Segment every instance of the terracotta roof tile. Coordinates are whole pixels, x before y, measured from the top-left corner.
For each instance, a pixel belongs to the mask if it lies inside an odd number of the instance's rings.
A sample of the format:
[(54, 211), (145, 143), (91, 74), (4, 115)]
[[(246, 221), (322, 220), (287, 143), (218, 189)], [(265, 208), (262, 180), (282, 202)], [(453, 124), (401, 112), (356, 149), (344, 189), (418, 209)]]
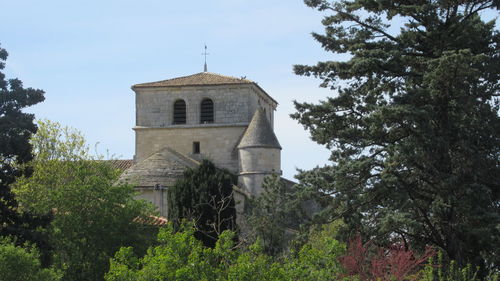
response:
[(143, 217), (137, 217), (133, 219), (133, 222), (139, 223), (145, 225), (159, 226), (163, 226), (167, 224), (168, 222), (167, 218), (163, 217), (160, 216), (160, 217), (149, 215), (151, 216)]
[(260, 87), (256, 82), (243, 78), (239, 78), (208, 72), (202, 72), (196, 74), (164, 80), (153, 82), (136, 84), (132, 86), (132, 89), (145, 88), (168, 87), (195, 86), (206, 86), (229, 85), (253, 85), (256, 87), (275, 103), (278, 104), (276, 100), (275, 100)]
[(221, 75), (219, 74), (207, 72), (203, 72), (195, 74), (176, 78), (153, 82), (137, 84), (132, 86), (132, 88), (164, 87), (187, 86), (216, 85), (241, 84), (256, 84), (252, 81), (247, 79)]
[(119, 160), (108, 160), (112, 167), (113, 167), (122, 171), (124, 171), (131, 167), (134, 163), (132, 159), (121, 159)]

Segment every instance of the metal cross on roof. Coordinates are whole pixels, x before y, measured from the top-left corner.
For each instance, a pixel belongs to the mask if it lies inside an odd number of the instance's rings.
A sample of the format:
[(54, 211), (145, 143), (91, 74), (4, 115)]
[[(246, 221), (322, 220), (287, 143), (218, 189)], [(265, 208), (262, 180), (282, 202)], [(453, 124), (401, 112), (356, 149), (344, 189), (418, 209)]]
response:
[(204, 55), (205, 61), (204, 68), (204, 72), (207, 72), (207, 55), (209, 55), (209, 53), (207, 53), (207, 47), (205, 44), (205, 49), (204, 53), (201, 54)]

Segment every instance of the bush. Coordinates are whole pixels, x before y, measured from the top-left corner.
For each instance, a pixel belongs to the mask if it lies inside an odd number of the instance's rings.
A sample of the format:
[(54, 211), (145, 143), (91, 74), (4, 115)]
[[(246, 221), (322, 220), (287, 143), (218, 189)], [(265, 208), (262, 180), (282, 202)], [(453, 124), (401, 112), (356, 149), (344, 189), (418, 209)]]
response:
[(443, 253), (439, 252), (436, 259), (433, 258), (429, 259), (429, 263), (425, 267), (419, 274), (423, 278), (419, 280), (422, 281), (493, 281), (497, 281), (500, 279), (500, 275), (498, 271), (484, 272), (482, 273), (486, 276), (483, 278), (479, 277), (480, 269), (479, 267), (474, 267), (469, 264), (463, 268), (458, 267), (456, 262), (452, 260), (447, 263), (443, 257)]
[(16, 246), (9, 239), (0, 239), (0, 281), (30, 281), (34, 280), (41, 281), (49, 281), (60, 280), (59, 275), (54, 270), (41, 267), (39, 251), (37, 251), (35, 247), (28, 247), (24, 248)]

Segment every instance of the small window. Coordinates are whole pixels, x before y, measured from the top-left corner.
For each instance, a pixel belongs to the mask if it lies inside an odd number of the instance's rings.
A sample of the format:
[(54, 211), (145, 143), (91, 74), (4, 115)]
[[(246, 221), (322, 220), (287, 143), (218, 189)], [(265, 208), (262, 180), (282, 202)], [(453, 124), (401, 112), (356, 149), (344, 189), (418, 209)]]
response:
[(193, 154), (200, 154), (200, 142), (193, 142)]
[(200, 114), (200, 122), (201, 124), (212, 123), (214, 122), (214, 105), (212, 100), (210, 99), (205, 99), (201, 101)]
[(186, 104), (184, 100), (177, 100), (174, 104), (174, 113), (173, 124), (186, 124)]

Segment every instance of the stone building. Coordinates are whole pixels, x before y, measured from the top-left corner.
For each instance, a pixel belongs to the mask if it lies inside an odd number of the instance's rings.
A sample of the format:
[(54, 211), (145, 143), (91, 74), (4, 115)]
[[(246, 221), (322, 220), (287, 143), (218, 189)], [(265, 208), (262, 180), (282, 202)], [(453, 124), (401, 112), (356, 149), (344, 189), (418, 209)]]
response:
[(211, 160), (216, 166), (227, 169), (238, 175), (238, 186), (234, 186), (235, 196), (239, 198), (238, 202), (251, 195), (258, 195), (262, 190), (262, 181), (265, 176), (274, 173), (281, 174), (280, 159), (281, 147), (273, 131), (274, 115), (278, 103), (256, 83), (246, 79), (232, 77), (206, 72), (202, 72), (193, 75), (154, 82), (133, 85), (132, 89), (135, 93), (136, 106), (135, 153), (133, 163), (122, 175), (120, 180), (134, 185), (141, 192), (139, 197), (151, 201), (159, 208), (161, 215), (166, 216), (166, 189), (174, 184), (187, 168), (196, 167), (202, 159)]

